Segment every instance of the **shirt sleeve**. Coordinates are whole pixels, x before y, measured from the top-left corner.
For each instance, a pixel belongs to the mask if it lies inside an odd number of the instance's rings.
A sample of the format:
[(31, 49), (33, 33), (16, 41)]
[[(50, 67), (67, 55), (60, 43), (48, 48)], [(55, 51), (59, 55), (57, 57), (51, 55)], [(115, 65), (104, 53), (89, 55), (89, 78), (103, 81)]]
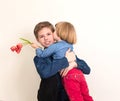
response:
[(54, 61), (52, 61), (48, 58), (43, 58), (36, 56), (35, 55), (34, 62), (35, 66), (37, 70), (37, 71), (41, 78), (46, 78), (50, 77), (54, 75), (59, 71), (64, 68), (68, 67), (69, 65), (69, 64), (66, 58), (65, 57), (61, 59), (54, 59)]
[(76, 56), (77, 63), (78, 65), (78, 69), (79, 69), (85, 74), (90, 74), (91, 69), (90, 68), (86, 62), (84, 60), (80, 59)]
[(36, 51), (36, 55), (39, 57), (40, 57), (43, 51), (41, 48), (38, 48), (34, 51)]
[(48, 57), (54, 54), (57, 48), (55, 48), (59, 46), (59, 44), (53, 44), (51, 45), (47, 48), (46, 48), (43, 50), (39, 48), (36, 49), (36, 55), (43, 58)]

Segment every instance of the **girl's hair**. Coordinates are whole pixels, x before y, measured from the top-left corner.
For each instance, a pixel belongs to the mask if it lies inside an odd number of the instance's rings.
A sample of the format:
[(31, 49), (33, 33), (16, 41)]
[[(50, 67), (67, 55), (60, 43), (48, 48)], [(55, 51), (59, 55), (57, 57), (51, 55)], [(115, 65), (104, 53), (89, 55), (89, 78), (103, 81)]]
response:
[(38, 32), (44, 28), (47, 27), (45, 28), (49, 28), (53, 33), (54, 31), (55, 30), (53, 25), (49, 22), (47, 21), (42, 21), (44, 22), (40, 22), (35, 26), (34, 30), (34, 34), (37, 40), (38, 36)]
[(71, 23), (67, 22), (58, 22), (58, 24), (57, 22), (55, 26), (56, 28), (56, 34), (63, 40), (67, 41), (68, 43), (75, 44), (77, 40), (75, 28), (74, 27)]

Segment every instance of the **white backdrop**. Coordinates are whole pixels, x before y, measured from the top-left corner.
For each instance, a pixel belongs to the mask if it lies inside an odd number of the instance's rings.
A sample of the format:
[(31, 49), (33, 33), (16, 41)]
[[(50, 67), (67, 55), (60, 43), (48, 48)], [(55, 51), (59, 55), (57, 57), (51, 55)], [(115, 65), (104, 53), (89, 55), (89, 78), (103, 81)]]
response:
[(88, 63), (91, 68), (91, 75), (86, 75), (86, 79), (89, 87), (90, 93), (93, 97), (95, 101), (120, 101), (120, 80), (118, 79), (120, 76), (119, 69), (120, 71), (120, 47), (119, 43), (120, 43), (119, 37), (120, 33), (120, 5), (119, 0), (0, 0), (0, 59), (0, 101), (37, 101), (36, 97), (37, 93), (37, 90), (39, 86), (40, 79), (37, 73), (33, 63), (34, 51), (30, 46), (23, 47), (22, 51), (19, 55), (10, 51), (10, 47), (21, 41), (18, 38), (22, 37), (35, 41), (33, 33), (33, 29), (36, 24), (41, 21), (45, 21), (47, 20), (54, 24), (59, 21), (69, 21), (74, 24), (77, 32), (78, 40), (77, 44), (75, 46), (75, 51), (79, 58), (83, 59)]

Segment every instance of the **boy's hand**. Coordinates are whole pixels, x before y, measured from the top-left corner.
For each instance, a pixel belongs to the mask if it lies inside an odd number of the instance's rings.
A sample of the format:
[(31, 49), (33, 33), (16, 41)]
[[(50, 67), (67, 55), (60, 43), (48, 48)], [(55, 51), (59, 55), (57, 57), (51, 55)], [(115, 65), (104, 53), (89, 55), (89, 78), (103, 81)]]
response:
[(33, 43), (30, 44), (32, 48), (37, 49), (35, 48), (39, 48), (39, 46), (37, 44)]
[(68, 51), (66, 53), (65, 57), (67, 58), (68, 62), (72, 62), (76, 60), (76, 57), (73, 51), (72, 53), (69, 48)]
[(60, 75), (63, 77), (67, 75), (68, 72), (72, 69), (77, 67), (77, 63), (76, 62), (73, 62), (69, 63), (69, 65), (67, 68), (63, 69), (60, 71)]

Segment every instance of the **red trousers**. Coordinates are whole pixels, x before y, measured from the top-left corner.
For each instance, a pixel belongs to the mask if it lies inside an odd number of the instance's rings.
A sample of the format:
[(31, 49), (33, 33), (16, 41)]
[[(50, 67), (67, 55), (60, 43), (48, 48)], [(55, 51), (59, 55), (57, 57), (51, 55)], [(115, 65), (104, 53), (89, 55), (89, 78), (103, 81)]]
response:
[(62, 78), (64, 79), (62, 79), (64, 87), (70, 100), (71, 101), (93, 101), (92, 97), (89, 95), (89, 91), (86, 80), (85, 79), (84, 75), (81, 70), (79, 70), (75, 68), (71, 70), (70, 70), (65, 77)]

